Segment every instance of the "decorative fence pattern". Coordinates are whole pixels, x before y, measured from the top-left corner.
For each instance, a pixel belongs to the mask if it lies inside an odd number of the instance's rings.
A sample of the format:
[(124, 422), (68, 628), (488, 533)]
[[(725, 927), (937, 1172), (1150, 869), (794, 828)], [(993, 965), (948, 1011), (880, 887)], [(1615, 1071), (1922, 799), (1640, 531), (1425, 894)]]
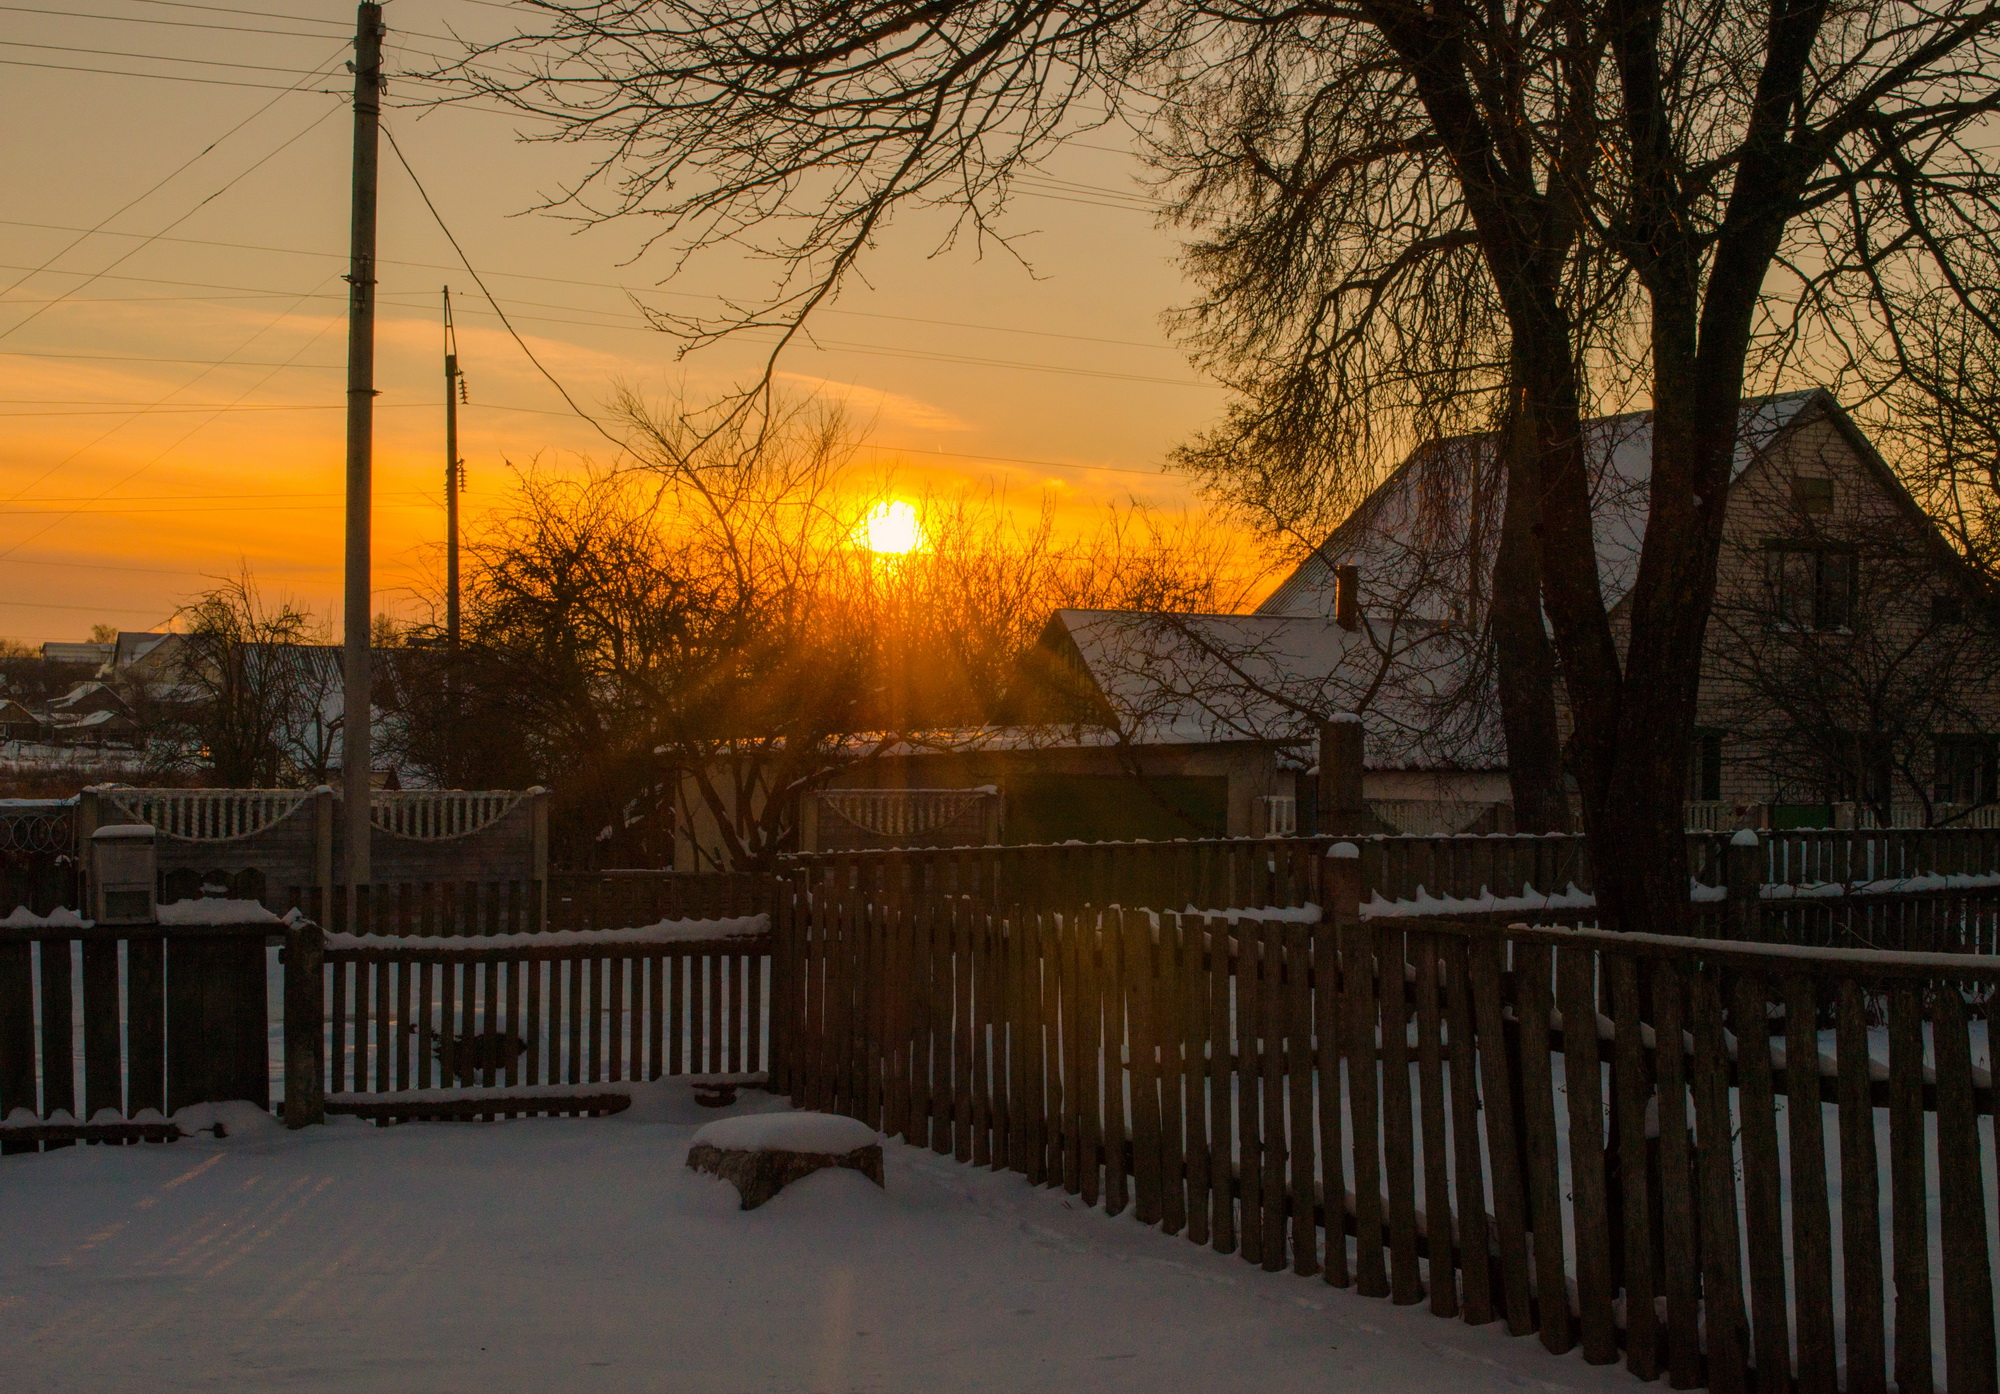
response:
[(370, 821), (376, 828), (402, 838), (431, 841), (460, 838), (480, 832), (498, 822), (531, 795), (524, 791), (499, 791), (418, 790), (414, 791), (376, 791), (370, 803)]
[(74, 830), (74, 800), (21, 800), (0, 802), (0, 918), (19, 906), (40, 915), (73, 902), (75, 897)]
[(301, 811), (310, 797), (308, 790), (112, 789), (101, 790), (100, 822), (126, 821), (150, 824), (163, 836), (194, 842), (231, 842), (256, 835)]
[(347, 936), (329, 936), (324, 954), (326, 977), (326, 1091), (346, 1094), (476, 1086), (484, 1088), (647, 1080), (667, 1075), (753, 1073), (766, 1068), (765, 1028), (771, 943), (769, 933), (673, 943), (624, 939), (613, 933), (590, 943), (568, 934), (537, 936), (545, 942), (483, 946), (476, 940), (361, 942)]
[[(241, 1099), (270, 1104), (265, 936), (278, 926), (258, 924), (138, 932), (106, 928), (0, 928), (0, 1118), (24, 1109), (41, 1119), (95, 1120), (106, 1110), (126, 1119), (209, 1100)], [(37, 1143), (0, 1138), (0, 1151), (35, 1150)]]
[[(335, 791), (142, 789), (107, 786), (86, 790), (79, 800), (74, 832), (79, 846), (99, 825), (146, 821), (157, 828), (156, 851), (162, 875), (189, 871), (211, 879), (258, 871), (269, 891), (266, 907), (280, 911), (303, 905), (321, 919), (345, 859), (345, 832)], [(371, 800), (371, 871), (380, 886), (480, 883), (539, 883), (547, 873), (546, 791), (375, 791)], [(399, 901), (403, 890), (369, 891), (368, 917), (379, 915), (372, 901)], [(378, 921), (364, 917), (358, 926), (372, 929)]]
[[(894, 905), (821, 889), (780, 899), (776, 1089), (977, 1165), (1006, 1168), (1248, 1261), (1525, 1335), (1681, 1388), (1880, 1391), (1995, 1387), (1994, 1286), (1982, 1134), (1996, 1123), (1990, 1070), (1973, 1066), (1968, 1003), (1982, 1013), (2000, 979), (2000, 958), (1784, 948), (1413, 919), (1330, 922), (1106, 911), (993, 913), (968, 901)], [(1887, 1060), (1870, 1061), (1870, 1031), (1886, 1016)]]

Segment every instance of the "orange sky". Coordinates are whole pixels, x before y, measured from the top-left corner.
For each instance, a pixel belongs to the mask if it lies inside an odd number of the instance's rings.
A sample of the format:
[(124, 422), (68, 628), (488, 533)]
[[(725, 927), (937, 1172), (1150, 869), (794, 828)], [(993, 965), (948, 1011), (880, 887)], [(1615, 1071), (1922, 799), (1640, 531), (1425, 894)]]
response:
[[(339, 579), (348, 113), (334, 96), (62, 70), (94, 67), (288, 86), (300, 71), (343, 61), (352, 6), (284, 0), (219, 0), (205, 8), (154, 0), (44, 0), (64, 15), (11, 14), (0, 49), (7, 219), (0, 229), (1, 332), (0, 635), (29, 641), (82, 636), (93, 622), (155, 626), (208, 577), (242, 566), (333, 617)], [(1033, 273), (1001, 251), (934, 250), (940, 227), (907, 220), (892, 230), (855, 289), (813, 327), (822, 343), (786, 360), (788, 382), (846, 400), (880, 460), (913, 488), (991, 483), (1026, 504), (1050, 489), (1072, 506), (1135, 498), (1177, 509), (1191, 500), (1184, 482), (1159, 473), (1166, 451), (1218, 414), (1225, 394), (1199, 379), (1161, 334), (1159, 314), (1185, 294), (1125, 156), (1085, 148), (1062, 153), (1050, 172), (1078, 188), (1020, 198), (1011, 219)], [(593, 411), (618, 381), (700, 397), (740, 381), (760, 356), (754, 344), (726, 345), (677, 362), (672, 341), (642, 326), (623, 287), (652, 288), (668, 271), (663, 257), (633, 262), (639, 227), (587, 231), (528, 209), (581, 167), (577, 151), (517, 142), (512, 117), (468, 111), (390, 113), (405, 150), (488, 284), (549, 368)], [(438, 287), (453, 284), (472, 403), (461, 419), (472, 515), (498, 501), (510, 460), (608, 454), (500, 329), (385, 147), (377, 464), (376, 608), (413, 614), (441, 532)], [(434, 34), (490, 34), (506, 13), (476, 0), (398, 0), (388, 9), (396, 67), (424, 62), (396, 45), (442, 50)], [(683, 271), (653, 295), (680, 308), (756, 286), (753, 268), (716, 259)], [(269, 108), (126, 212), (123, 207), (267, 102)]]

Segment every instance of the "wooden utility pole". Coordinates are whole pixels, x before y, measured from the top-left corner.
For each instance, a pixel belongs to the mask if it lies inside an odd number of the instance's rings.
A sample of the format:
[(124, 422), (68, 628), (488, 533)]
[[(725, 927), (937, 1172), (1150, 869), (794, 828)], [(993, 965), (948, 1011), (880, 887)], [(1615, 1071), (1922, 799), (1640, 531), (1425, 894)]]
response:
[(359, 913), (360, 889), (370, 883), (371, 802), (372, 606), (371, 520), (376, 225), (383, 27), (379, 3), (360, 3), (358, 9), (354, 61), (352, 175), (346, 461), (347, 465), (342, 746), (345, 852), (344, 880), (349, 888), (349, 916)]
[(457, 447), (457, 408), (464, 391), (463, 377), (458, 367), (449, 286), (443, 288), (446, 463), (444, 490), (447, 528), (446, 659), (444, 674), (446, 719), (442, 758), (444, 783), (456, 787), (454, 760), (459, 712), (456, 697), (461, 631), (461, 603), (459, 543), (459, 499), (464, 483), (464, 466)]
[(460, 633), (459, 497), (464, 483), (464, 466), (458, 452), (457, 435), (457, 408), (464, 389), (463, 378), (458, 366), (449, 287), (445, 286), (443, 293), (446, 455), (445, 493), (447, 522), (447, 584), (446, 609), (448, 654), (455, 661), (458, 653)]

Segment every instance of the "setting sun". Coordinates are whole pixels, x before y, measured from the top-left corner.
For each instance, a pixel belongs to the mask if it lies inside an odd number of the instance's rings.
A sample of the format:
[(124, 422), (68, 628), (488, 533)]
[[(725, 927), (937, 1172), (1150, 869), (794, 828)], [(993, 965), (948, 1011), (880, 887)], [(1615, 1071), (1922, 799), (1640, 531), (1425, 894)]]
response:
[(904, 555), (915, 551), (923, 544), (924, 534), (916, 508), (908, 502), (897, 500), (886, 500), (874, 506), (855, 529), (854, 539), (858, 545), (877, 554)]

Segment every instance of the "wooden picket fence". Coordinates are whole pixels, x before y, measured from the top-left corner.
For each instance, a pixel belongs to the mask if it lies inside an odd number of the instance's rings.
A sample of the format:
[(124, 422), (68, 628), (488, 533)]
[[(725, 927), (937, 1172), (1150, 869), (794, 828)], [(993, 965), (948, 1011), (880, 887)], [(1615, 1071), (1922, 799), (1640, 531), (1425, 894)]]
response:
[(550, 878), (549, 927), (557, 930), (621, 928), (673, 920), (727, 918), (769, 912), (772, 877), (750, 873), (701, 873), (643, 869), (553, 873)]
[[(270, 1104), (266, 946), (267, 925), (174, 928), (0, 928), (0, 1119), (22, 1108), (40, 1119), (90, 1120), (105, 1112), (130, 1120), (149, 1110), (164, 1114), (191, 1103), (228, 1098)], [(0, 1136), (0, 1152), (35, 1150), (40, 1144)]]
[[(1793, 948), (1418, 919), (1238, 918), (1077, 907), (997, 912), (968, 898), (882, 902), (820, 886), (780, 896), (777, 923), (774, 1088), (966, 1162), (1010, 1170), (1244, 1260), (1523, 1335), (1671, 1386), (1854, 1393), (1995, 1388), (1992, 1205), (1981, 1148), (1996, 1120), (1990, 1071), (1973, 1067), (1968, 1017), (1993, 1003), (2000, 958)], [(1887, 1066), (1870, 1062), (1869, 1031), (1886, 1018)]]
[[(1468, 834), (1199, 840), (814, 853), (786, 856), (783, 874), (796, 881), (901, 897), (964, 896), (995, 906), (1057, 907), (1076, 903), (1136, 905), (1172, 910), (1301, 905), (1316, 893), (1315, 864), (1335, 842), (1352, 842), (1360, 851), (1362, 885), (1388, 902), (1414, 898), (1420, 887), (1433, 898), (1471, 899), (1486, 893), (1514, 897), (1530, 886), (1545, 894), (1595, 886), (1585, 846), (1580, 835)], [(1770, 884), (1855, 884), (1920, 877), (2000, 874), (2000, 829), (1944, 828), (1761, 832), (1756, 880)], [(1729, 833), (1691, 832), (1688, 837), (1691, 872), (1698, 883), (1719, 888), (1727, 883)]]
[(281, 902), (265, 902), (281, 912), (297, 909), (330, 932), (407, 936), (450, 936), (507, 934), (537, 931), (545, 927), (542, 883), (530, 880), (467, 880), (384, 883), (362, 887), (353, 895), (346, 886), (335, 886), (327, 896), (316, 886), (287, 887)]
[(415, 938), (391, 945), (346, 946), (336, 937), (326, 947), (326, 1089), (331, 1094), (477, 1086), (483, 1088), (648, 1080), (666, 1075), (754, 1073), (765, 1069), (770, 937), (763, 935), (671, 944), (551, 942), (483, 947), (461, 940), (448, 946)]

